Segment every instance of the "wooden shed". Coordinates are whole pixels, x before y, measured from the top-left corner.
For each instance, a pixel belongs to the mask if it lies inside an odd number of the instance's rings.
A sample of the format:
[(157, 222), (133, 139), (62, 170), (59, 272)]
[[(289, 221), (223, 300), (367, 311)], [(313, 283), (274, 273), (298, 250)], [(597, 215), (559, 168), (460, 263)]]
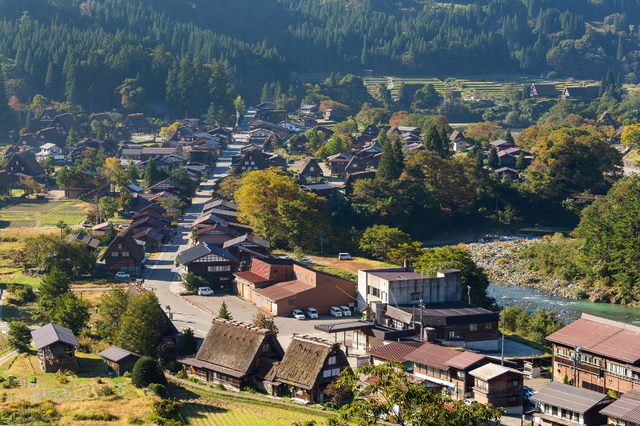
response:
[(116, 375), (120, 376), (127, 372), (131, 372), (135, 364), (142, 356), (114, 346), (112, 346), (98, 354), (103, 358), (104, 367), (104, 371), (108, 373), (113, 371)]
[(81, 346), (70, 329), (54, 324), (50, 323), (46, 325), (30, 332), (32, 336), (38, 351), (38, 363), (41, 369), (45, 373), (54, 373), (60, 370), (75, 370), (79, 367), (75, 354), (75, 349)]

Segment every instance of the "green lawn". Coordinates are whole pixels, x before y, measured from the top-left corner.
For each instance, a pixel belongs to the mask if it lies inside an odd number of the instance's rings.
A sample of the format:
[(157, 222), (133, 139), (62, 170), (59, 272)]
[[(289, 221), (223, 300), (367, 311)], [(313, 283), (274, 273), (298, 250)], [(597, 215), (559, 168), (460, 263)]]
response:
[(262, 403), (255, 403), (234, 401), (214, 400), (206, 404), (184, 403), (181, 417), (185, 424), (203, 426), (287, 426), (296, 421), (314, 420), (319, 424), (323, 424), (327, 417), (314, 414), (307, 410), (298, 410), (294, 407), (290, 408), (284, 408), (274, 404)]
[(80, 200), (61, 200), (39, 199), (15, 199), (12, 204), (4, 208), (0, 209), (0, 228), (19, 228), (54, 227), (61, 219), (69, 225), (78, 225), (82, 219), (86, 218), (86, 210), (90, 205)]

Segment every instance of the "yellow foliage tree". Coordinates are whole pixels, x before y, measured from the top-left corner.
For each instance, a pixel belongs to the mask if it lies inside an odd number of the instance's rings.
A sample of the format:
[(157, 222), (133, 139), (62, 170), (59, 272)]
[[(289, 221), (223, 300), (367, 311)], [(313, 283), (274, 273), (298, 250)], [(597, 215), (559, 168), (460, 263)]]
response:
[(622, 135), (621, 140), (623, 144), (630, 148), (636, 149), (640, 148), (640, 124), (635, 124), (626, 126)]

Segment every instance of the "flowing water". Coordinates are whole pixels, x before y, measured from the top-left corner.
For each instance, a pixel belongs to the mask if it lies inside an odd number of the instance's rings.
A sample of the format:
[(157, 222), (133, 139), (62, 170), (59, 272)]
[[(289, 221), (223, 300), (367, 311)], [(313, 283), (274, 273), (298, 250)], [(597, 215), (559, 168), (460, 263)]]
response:
[(628, 306), (604, 303), (596, 303), (585, 300), (574, 300), (551, 294), (535, 289), (516, 286), (501, 286), (494, 284), (490, 284), (488, 288), (488, 295), (494, 298), (501, 306), (503, 299), (507, 306), (518, 303), (522, 304), (531, 311), (540, 307), (553, 309), (559, 312), (559, 316), (566, 322), (570, 322), (578, 318), (585, 313), (629, 324), (640, 325), (640, 308), (628, 307)]

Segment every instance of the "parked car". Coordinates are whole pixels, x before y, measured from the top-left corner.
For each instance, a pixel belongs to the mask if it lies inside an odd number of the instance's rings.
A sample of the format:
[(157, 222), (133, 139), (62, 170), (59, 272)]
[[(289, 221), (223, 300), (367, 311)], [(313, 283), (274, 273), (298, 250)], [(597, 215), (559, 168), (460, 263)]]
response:
[(335, 306), (332, 306), (330, 309), (330, 314), (335, 317), (342, 317), (342, 312), (340, 308)]
[(311, 307), (309, 307), (308, 309), (307, 307), (306, 313), (309, 318), (316, 319), (318, 318), (318, 314), (315, 308)]
[(198, 290), (198, 295), (201, 296), (207, 296), (212, 295), (214, 294), (213, 290), (209, 287), (199, 287)]
[(308, 258), (303, 258), (302, 261), (302, 263), (310, 264), (313, 262)]
[(339, 253), (339, 260), (351, 260), (351, 257), (349, 253)]
[(287, 164), (294, 164), (294, 160), (289, 160), (288, 159)]
[(464, 400), (464, 403), (467, 405), (471, 405), (477, 403), (477, 402), (478, 401), (473, 398), (468, 398)]
[(341, 311), (343, 316), (351, 316), (351, 311), (348, 307), (344, 306), (340, 306)]
[(292, 316), (298, 320), (302, 320), (306, 319), (305, 315), (304, 314), (301, 310), (297, 309), (296, 309), (292, 311)]
[(121, 271), (116, 273), (115, 278), (121, 280), (129, 280), (131, 275)]

